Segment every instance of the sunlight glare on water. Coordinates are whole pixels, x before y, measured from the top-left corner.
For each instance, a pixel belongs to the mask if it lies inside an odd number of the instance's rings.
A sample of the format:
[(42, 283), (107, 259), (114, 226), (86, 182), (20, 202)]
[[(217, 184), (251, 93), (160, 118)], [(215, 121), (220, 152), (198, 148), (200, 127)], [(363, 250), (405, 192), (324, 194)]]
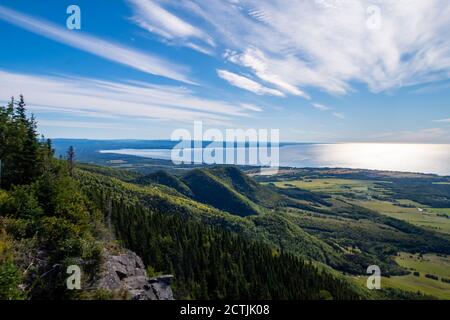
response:
[(281, 149), (281, 165), (299, 167), (297, 166), (316, 167), (336, 167), (366, 169), (431, 173), (446, 175), (450, 175), (450, 145), (438, 144), (394, 144), (372, 143), (347, 143), (343, 144), (324, 144), (293, 146), (287, 146)]
[[(399, 144), (377, 143), (343, 143), (339, 144), (301, 144), (284, 146), (280, 148), (280, 165), (294, 167), (321, 167), (384, 170), (395, 171), (429, 173), (444, 175), (450, 175), (450, 145), (446, 144)], [(170, 149), (123, 149), (119, 150), (103, 150), (102, 153), (112, 153), (137, 156), (158, 159), (170, 160)]]

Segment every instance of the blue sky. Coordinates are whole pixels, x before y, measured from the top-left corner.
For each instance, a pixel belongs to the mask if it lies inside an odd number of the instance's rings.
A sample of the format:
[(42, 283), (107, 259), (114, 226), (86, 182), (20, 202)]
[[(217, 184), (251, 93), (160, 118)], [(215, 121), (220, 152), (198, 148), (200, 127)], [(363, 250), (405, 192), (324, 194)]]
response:
[[(202, 120), (207, 128), (279, 128), (281, 140), (305, 142), (401, 142), (450, 143), (450, 6), (447, 0), (395, 0), (351, 1), (332, 0), (288, 1), (232, 0), (98, 0), (94, 1), (84, 0), (1, 0), (0, 5), (0, 102), (4, 103), (13, 95), (24, 94), (31, 111), (39, 118), (39, 131), (52, 138), (118, 138), (167, 139), (175, 128), (192, 128), (193, 120)], [(81, 10), (81, 30), (67, 30), (67, 6), (77, 4)]]

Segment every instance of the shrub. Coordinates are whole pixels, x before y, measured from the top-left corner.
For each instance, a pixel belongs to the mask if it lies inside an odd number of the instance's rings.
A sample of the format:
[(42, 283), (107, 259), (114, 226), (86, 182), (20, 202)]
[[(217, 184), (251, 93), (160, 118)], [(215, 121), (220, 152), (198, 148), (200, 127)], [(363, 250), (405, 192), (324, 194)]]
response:
[(1, 221), (0, 222), (0, 263), (11, 260), (12, 258), (12, 243), (8, 237), (7, 236), (6, 231), (2, 228)]
[(147, 276), (151, 278), (151, 277), (155, 277), (158, 276), (162, 274), (162, 272), (158, 272), (150, 265), (148, 265), (146, 269), (147, 275)]
[(0, 213), (1, 213), (5, 212), (6, 208), (4, 208), (4, 207), (8, 201), (9, 197), (8, 193), (5, 191), (0, 189)]
[(22, 281), (22, 274), (18, 268), (11, 262), (7, 262), (0, 264), (0, 300), (16, 300), (24, 298), (24, 293), (20, 290), (19, 285)]
[(34, 187), (31, 185), (25, 185), (23, 186), (14, 187), (10, 194), (10, 196), (4, 205), (6, 212), (13, 216), (17, 218), (35, 218), (41, 216), (43, 213), (43, 211), (36, 196)]
[(426, 274), (425, 277), (431, 279), (435, 280), (439, 280), (440, 279), (436, 276), (431, 274)]
[(38, 228), (42, 244), (49, 248), (54, 254), (55, 258), (62, 258), (66, 256), (79, 256), (82, 251), (82, 245), (80, 240), (81, 236), (80, 227), (62, 218), (52, 217), (45, 217), (40, 220)]
[(441, 278), (441, 281), (445, 283), (449, 283), (450, 285), (450, 279), (446, 278)]

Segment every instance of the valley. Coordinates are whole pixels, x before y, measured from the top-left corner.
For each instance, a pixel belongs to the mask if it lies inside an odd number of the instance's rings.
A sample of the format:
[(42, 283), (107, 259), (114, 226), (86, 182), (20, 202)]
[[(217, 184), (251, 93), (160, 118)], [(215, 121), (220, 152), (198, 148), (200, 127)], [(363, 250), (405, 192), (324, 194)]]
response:
[[(301, 169), (287, 168), (280, 170), (278, 175), (260, 177), (252, 167), (240, 167), (243, 171), (231, 166), (198, 166), (196, 170), (169, 168), (163, 171), (154, 170), (148, 175), (148, 169), (134, 168), (111, 169), (111, 175), (120, 177), (122, 171), (128, 172), (133, 178), (124, 179), (141, 186), (164, 186), (189, 199), (218, 211), (191, 215), (208, 224), (231, 230), (266, 243), (275, 248), (316, 262), (330, 271), (336, 270), (340, 276), (354, 283), (369, 297), (379, 298), (379, 294), (368, 292), (365, 287), (365, 270), (369, 265), (376, 264), (380, 266), (386, 291), (383, 295), (399, 297), (396, 289), (418, 298), (423, 296), (448, 299), (448, 283), (427, 278), (425, 274), (433, 272), (432, 264), (422, 261), (420, 277), (414, 276), (406, 256), (420, 254), (426, 256), (435, 255), (446, 257), (450, 252), (450, 246), (448, 209), (439, 205), (449, 201), (448, 178), (430, 175), (339, 169)], [(418, 183), (430, 188), (437, 187), (446, 194), (439, 199), (440, 203), (433, 207), (431, 203), (420, 203), (421, 194), (398, 194), (397, 184), (409, 184), (416, 189)], [(93, 172), (101, 169), (91, 165), (84, 165), (83, 170)], [(448, 258), (442, 258), (441, 264), (445, 270), (448, 265)], [(436, 276), (446, 277), (440, 272)]]
[[(310, 177), (303, 172), (300, 176), (296, 176), (292, 171), (282, 177), (273, 177), (273, 181), (267, 178), (262, 178), (267, 186), (271, 184), (283, 189), (296, 188), (330, 196), (330, 202), (340, 201), (373, 211), (388, 217), (403, 221), (427, 230), (448, 236), (450, 229), (450, 208), (438, 208), (418, 202), (413, 196), (409, 195), (407, 199), (403, 199), (393, 191), (399, 173), (392, 173), (396, 179), (389, 178), (383, 173), (372, 181), (377, 172), (370, 173), (367, 180), (353, 179), (348, 177), (352, 172), (343, 173), (336, 170), (331, 177), (322, 178), (314, 174)], [(392, 256), (393, 261), (407, 272), (407, 274), (383, 276), (381, 285), (387, 288), (394, 288), (411, 292), (420, 292), (425, 295), (433, 296), (440, 299), (450, 299), (450, 287), (448, 281), (450, 266), (450, 261), (447, 255), (443, 255), (431, 253), (411, 253), (400, 252)], [(445, 185), (449, 182), (442, 181), (438, 182), (432, 181), (441, 177), (429, 176), (429, 182), (424, 175), (412, 175), (403, 179), (413, 179), (415, 185), (418, 181), (428, 187), (432, 187), (436, 185)], [(315, 225), (319, 223), (323, 226), (331, 223), (330, 219), (317, 216), (313, 218), (304, 219), (303, 225), (308, 231), (308, 225)], [(365, 286), (367, 277), (359, 275), (352, 278), (361, 286)], [(375, 229), (375, 225), (371, 224), (367, 232), (367, 237)], [(350, 247), (345, 250), (361, 252), (360, 248)], [(345, 221), (346, 227), (352, 228), (352, 221)], [(331, 174), (327, 171), (326, 176)], [(360, 228), (360, 225), (353, 228)], [(422, 196), (418, 195), (418, 200)]]
[[(6, 186), (0, 193), (0, 230), (3, 234), (0, 243), (7, 251), (7, 260), (14, 263), (14, 274), (27, 268), (23, 256), (45, 249), (51, 253), (51, 263), (61, 264), (86, 259), (101, 264), (101, 248), (120, 248), (131, 250), (141, 257), (149, 275), (169, 274), (174, 276), (173, 292), (176, 299), (274, 299), (278, 300), (339, 299), (448, 299), (448, 272), (450, 249), (450, 236), (448, 232), (448, 209), (450, 205), (450, 178), (441, 176), (412, 173), (343, 169), (283, 168), (275, 175), (259, 175), (259, 168), (246, 166), (211, 165), (177, 166), (168, 161), (99, 153), (103, 142), (75, 145), (80, 154), (77, 162), (57, 158), (63, 152), (59, 141), (54, 151), (51, 141), (37, 142), (43, 156), (37, 153), (37, 163), (43, 163), (28, 180), (19, 181), (19, 188)], [(31, 283), (28, 295), (52, 297), (62, 290), (61, 283), (44, 281), (44, 288)], [(383, 277), (381, 290), (366, 289), (367, 268), (372, 265), (379, 266)], [(117, 298), (117, 294), (91, 290), (75, 296), (64, 292), (63, 298)], [(43, 228), (48, 231), (34, 240), (34, 232)], [(91, 267), (88, 279), (96, 279), (96, 269)], [(6, 181), (14, 181), (18, 176), (8, 175)], [(77, 197), (84, 200), (77, 207)], [(22, 156), (11, 151), (11, 157)], [(47, 265), (40, 271), (45, 275)], [(95, 249), (89, 250), (84, 243)], [(166, 142), (151, 142), (158, 145)]]
[[(450, 234), (450, 208), (436, 208), (406, 199), (394, 199), (390, 198), (391, 193), (388, 188), (384, 188), (384, 185), (393, 182), (385, 181), (380, 181), (344, 179), (303, 179), (293, 181), (275, 182), (276, 186), (282, 188), (294, 187), (324, 194), (332, 195), (351, 202), (352, 204), (369, 209), (390, 217), (408, 222), (414, 225), (437, 231), (443, 233)], [(440, 186), (447, 183), (439, 182)]]

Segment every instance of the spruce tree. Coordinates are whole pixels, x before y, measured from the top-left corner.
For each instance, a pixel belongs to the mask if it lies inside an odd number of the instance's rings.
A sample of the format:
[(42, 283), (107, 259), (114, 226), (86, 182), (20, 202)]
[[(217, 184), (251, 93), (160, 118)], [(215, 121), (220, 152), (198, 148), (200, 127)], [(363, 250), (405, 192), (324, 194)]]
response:
[(25, 103), (23, 95), (21, 95), (19, 96), (19, 100), (16, 104), (16, 118), (20, 121), (25, 122), (23, 123), (27, 122), (26, 109), (26, 103)]
[(26, 133), (24, 141), (23, 149), (24, 155), (24, 172), (25, 176), (24, 178), (25, 182), (31, 181), (33, 179), (38, 175), (41, 164), (38, 154), (39, 152), (39, 143), (37, 139), (37, 127), (36, 120), (33, 114), (30, 119), (26, 119)]
[(26, 104), (22, 94), (18, 102), (15, 101), (13, 96), (6, 107), (0, 107), (0, 158), (2, 161), (2, 187), (8, 188), (12, 185), (19, 185), (26, 184), (33, 180), (40, 174), (42, 166), (41, 163), (41, 151), (42, 147), (37, 138), (37, 126), (33, 115), (29, 119), (26, 114)]
[(67, 160), (69, 168), (69, 173), (72, 178), (73, 176), (74, 171), (75, 157), (75, 151), (73, 147), (74, 146), (70, 146), (67, 152)]

